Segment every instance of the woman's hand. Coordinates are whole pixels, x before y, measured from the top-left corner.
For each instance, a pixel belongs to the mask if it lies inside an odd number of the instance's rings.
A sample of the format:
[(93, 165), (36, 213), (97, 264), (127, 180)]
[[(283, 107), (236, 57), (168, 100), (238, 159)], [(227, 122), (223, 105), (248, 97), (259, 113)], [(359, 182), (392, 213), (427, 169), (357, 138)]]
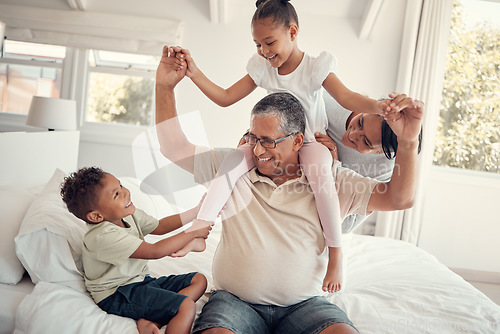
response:
[(322, 134), (317, 132), (316, 131), (315, 136), (317, 142), (322, 144), (327, 147), (330, 151), (334, 160), (334, 161), (339, 160), (338, 157), (337, 146), (333, 139), (328, 136), (327, 134)]

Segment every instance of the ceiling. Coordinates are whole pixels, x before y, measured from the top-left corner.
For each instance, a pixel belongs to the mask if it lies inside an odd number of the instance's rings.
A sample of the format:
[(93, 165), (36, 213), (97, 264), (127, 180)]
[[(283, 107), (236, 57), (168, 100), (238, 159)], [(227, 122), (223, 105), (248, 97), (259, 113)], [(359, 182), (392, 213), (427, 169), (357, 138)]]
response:
[[(361, 18), (364, 14), (367, 7), (373, 2), (381, 2), (372, 0), (293, 0), (292, 4), (296, 7), (298, 12), (306, 12), (321, 15), (330, 15), (333, 17), (338, 17)], [(55, 9), (68, 10), (98, 11), (104, 4), (112, 8), (120, 8), (121, 12), (126, 11), (122, 0), (91, 0), (0, 0), (0, 3), (27, 6)], [(254, 6), (255, 0), (182, 0), (180, 1), (200, 2), (204, 1), (209, 3), (208, 10), (211, 11), (217, 10), (220, 14), (230, 15), (230, 13), (236, 11), (243, 6)], [(153, 15), (158, 4), (171, 1), (172, 5), (179, 4), (178, 0), (174, 1), (168, 0), (142, 0), (140, 5), (147, 8), (149, 3)], [(211, 13), (206, 14), (212, 17), (218, 15)]]
[[(141, 9), (141, 15), (148, 16), (148, 8), (151, 8), (151, 17), (158, 17), (158, 9), (179, 6), (179, 0), (143, 0), (139, 2), (135, 0), (0, 0), (0, 4), (7, 4), (74, 11), (99, 12), (112, 12), (118, 8), (120, 14), (134, 15), (138, 5)], [(379, 11), (385, 0), (293, 0), (292, 3), (299, 13), (307, 13), (315, 15), (350, 18), (360, 20), (360, 38), (368, 37), (375, 22)], [(229, 22), (242, 10), (253, 11), (255, 7), (255, 0), (180, 0), (202, 10), (211, 22), (223, 24)]]

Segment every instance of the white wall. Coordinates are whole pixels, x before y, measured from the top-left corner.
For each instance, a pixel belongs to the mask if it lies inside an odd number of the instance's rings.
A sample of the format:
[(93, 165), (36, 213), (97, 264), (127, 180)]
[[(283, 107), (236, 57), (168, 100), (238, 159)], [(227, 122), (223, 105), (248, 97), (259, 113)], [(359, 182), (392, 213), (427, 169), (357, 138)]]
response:
[(432, 167), (426, 193), (423, 217), (423, 223), (418, 246), (428, 251), (449, 267), (500, 273), (500, 262), (497, 257), (500, 252), (500, 244), (498, 240), (500, 233), (500, 218), (498, 214), (500, 195), (500, 175), (482, 172), (466, 171), (452, 168)]
[[(333, 15), (316, 16), (307, 11), (298, 13), (300, 24), (299, 47), (310, 54), (317, 55), (324, 50), (331, 52), (339, 59), (339, 77), (351, 89), (376, 98), (386, 95), (395, 89), (406, 1), (396, 0), (385, 0), (370, 40), (359, 40), (358, 35), (360, 27), (360, 19), (337, 18)], [(183, 46), (189, 49), (198, 65), (208, 77), (220, 85), (227, 87), (245, 75), (246, 63), (255, 50), (250, 31), (250, 21), (254, 11), (254, 1), (237, 1), (229, 2), (227, 24), (215, 24), (210, 22), (208, 15), (208, 1), (151, 1), (151, 5), (157, 5), (156, 16), (184, 21)], [(241, 135), (248, 127), (249, 116), (252, 106), (265, 94), (263, 90), (258, 89), (245, 99), (228, 108), (220, 108), (209, 100), (187, 78), (177, 87), (177, 107), (180, 114), (199, 110), (210, 146), (235, 146)], [(135, 176), (130, 146), (105, 145), (82, 140), (80, 147), (79, 165), (99, 165), (118, 175)], [(134, 13), (138, 15), (149, 15), (150, 8), (145, 8), (140, 1), (124, 0), (120, 8), (106, 8), (106, 1), (100, 2), (101, 8), (92, 8), (103, 12), (124, 13)], [(130, 145), (130, 141), (126, 141), (124, 145)]]

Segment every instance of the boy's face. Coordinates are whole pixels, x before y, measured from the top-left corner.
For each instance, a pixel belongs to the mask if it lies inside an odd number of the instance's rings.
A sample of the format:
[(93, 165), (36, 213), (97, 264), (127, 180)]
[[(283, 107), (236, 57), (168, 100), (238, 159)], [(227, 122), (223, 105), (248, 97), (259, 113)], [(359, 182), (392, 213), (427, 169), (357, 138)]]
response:
[(131, 201), (131, 198), (129, 190), (121, 185), (120, 181), (110, 174), (105, 174), (100, 183), (100, 189), (96, 192), (98, 197), (97, 206), (93, 211), (88, 214), (90, 220), (96, 223), (104, 221), (108, 221), (117, 225), (122, 226), (121, 219), (134, 213), (135, 213), (135, 207)]

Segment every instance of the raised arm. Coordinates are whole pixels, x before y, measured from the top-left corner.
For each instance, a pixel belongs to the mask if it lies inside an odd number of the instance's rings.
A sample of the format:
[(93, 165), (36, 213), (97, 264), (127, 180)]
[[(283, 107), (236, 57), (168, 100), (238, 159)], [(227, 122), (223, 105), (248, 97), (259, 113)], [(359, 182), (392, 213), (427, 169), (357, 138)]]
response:
[(359, 113), (368, 113), (383, 114), (384, 112), (389, 110), (389, 106), (390, 100), (378, 101), (352, 91), (345, 86), (337, 76), (336, 74), (330, 73), (324, 81), (323, 86), (334, 99), (343, 107), (349, 110)]
[[(177, 55), (180, 60), (186, 60), (182, 63), (187, 65), (187, 70), (186, 74), (193, 82), (208, 98), (221, 107), (226, 107), (231, 105), (249, 95), (257, 87), (254, 82), (248, 74), (246, 75), (230, 87), (225, 89), (217, 85), (205, 76), (203, 72), (198, 68), (191, 55), (187, 49), (181, 49)], [(179, 66), (181, 70), (183, 65)]]
[(174, 89), (185, 75), (187, 69), (180, 70), (176, 70), (176, 58), (174, 49), (170, 47), (164, 46), (162, 56), (156, 74), (156, 115), (155, 119), (158, 138), (160, 145), (160, 149), (163, 155), (176, 164), (192, 174), (194, 170), (194, 161), (195, 145), (189, 142), (182, 130), (177, 115)]
[(373, 192), (368, 205), (368, 211), (388, 211), (406, 209), (412, 207), (413, 205), (417, 182), (417, 160), (419, 141), (418, 137), (421, 130), (421, 126), (423, 115), (424, 104), (420, 101), (409, 98), (402, 93), (401, 95), (391, 95), (394, 99), (391, 106), (394, 110), (386, 115), (386, 119), (392, 129), (397, 136), (398, 144), (398, 148), (394, 168), (390, 182), (386, 183), (380, 183)]

